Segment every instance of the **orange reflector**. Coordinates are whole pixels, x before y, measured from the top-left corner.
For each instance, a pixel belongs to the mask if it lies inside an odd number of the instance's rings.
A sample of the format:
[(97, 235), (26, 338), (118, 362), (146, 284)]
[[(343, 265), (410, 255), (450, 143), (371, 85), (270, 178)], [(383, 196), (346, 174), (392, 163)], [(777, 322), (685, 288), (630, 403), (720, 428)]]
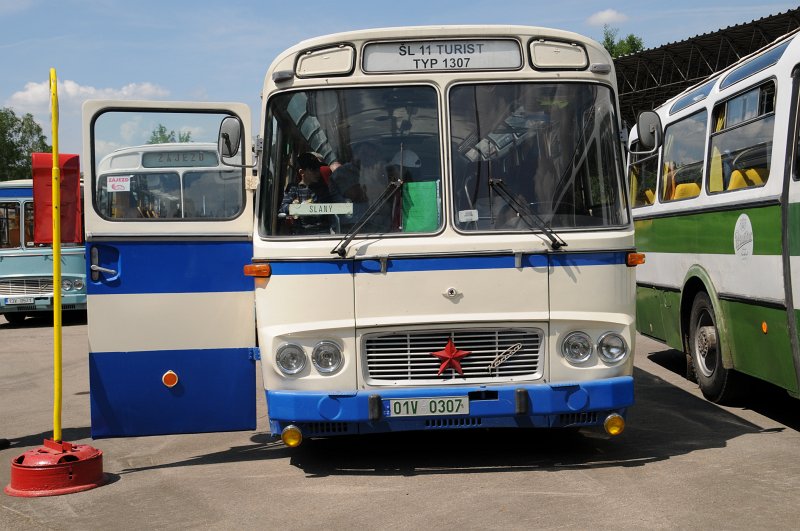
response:
[(271, 268), (270, 264), (266, 263), (253, 263), (244, 266), (244, 273), (246, 276), (257, 277), (271, 277)]
[(768, 326), (766, 322), (767, 321), (763, 321), (761, 325), (762, 332), (765, 334), (767, 334), (768, 330)]
[(626, 260), (626, 265), (629, 267), (634, 267), (638, 265), (641, 265), (645, 263), (645, 253), (628, 252)]
[(162, 375), (162, 382), (166, 387), (171, 388), (177, 385), (179, 379), (176, 373), (175, 374), (171, 369)]

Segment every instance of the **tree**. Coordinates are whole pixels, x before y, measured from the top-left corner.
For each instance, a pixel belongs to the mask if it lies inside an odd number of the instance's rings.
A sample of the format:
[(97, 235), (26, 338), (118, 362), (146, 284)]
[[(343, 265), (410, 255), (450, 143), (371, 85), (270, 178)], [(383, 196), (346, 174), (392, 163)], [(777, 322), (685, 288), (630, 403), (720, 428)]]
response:
[(167, 131), (167, 127), (160, 123), (151, 133), (150, 138), (147, 143), (150, 144), (184, 142), (191, 142), (191, 131), (179, 132), (176, 134), (175, 130)]
[(1, 108), (0, 113), (0, 180), (12, 180), (32, 177), (32, 165), (31, 154), (35, 152), (48, 152), (52, 150), (40, 125), (36, 123), (32, 114), (27, 113), (20, 118), (9, 108)]
[(606, 24), (603, 29), (603, 37), (602, 44), (613, 58), (616, 58), (625, 55), (636, 53), (644, 49), (643, 39), (631, 33), (622, 39), (616, 39), (619, 32), (619, 28), (614, 28)]

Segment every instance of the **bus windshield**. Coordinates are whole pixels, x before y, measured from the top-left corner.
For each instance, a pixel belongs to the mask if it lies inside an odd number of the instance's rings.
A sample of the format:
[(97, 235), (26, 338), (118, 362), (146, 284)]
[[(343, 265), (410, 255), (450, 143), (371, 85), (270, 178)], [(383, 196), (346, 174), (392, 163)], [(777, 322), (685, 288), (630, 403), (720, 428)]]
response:
[[(607, 87), (590, 84), (542, 83), (458, 85), (450, 91), (449, 102), (451, 126), (452, 168), (457, 229), (468, 231), (503, 230), (530, 230), (520, 213), (533, 215), (551, 227), (561, 229), (624, 225), (628, 222), (621, 177), (621, 164), (615, 132), (615, 117), (611, 92)], [(518, 213), (490, 184), (500, 181), (518, 203), (530, 211)]]
[[(359, 233), (435, 232), (443, 225), (438, 108), (435, 89), (425, 86), (300, 90), (278, 95), (270, 101), (267, 125), (267, 186), (262, 188), (271, 215), (262, 216), (262, 234), (276, 236), (335, 236), (357, 229), (366, 212), (372, 208)], [(560, 229), (620, 226), (628, 224), (611, 91), (601, 85), (570, 83), (459, 84), (449, 92), (449, 100), (455, 228), (464, 231), (531, 231), (525, 219), (529, 213), (549, 227)], [(489, 183), (501, 184), (529, 212), (518, 212)], [(394, 179), (402, 179), (402, 186), (391, 186)]]

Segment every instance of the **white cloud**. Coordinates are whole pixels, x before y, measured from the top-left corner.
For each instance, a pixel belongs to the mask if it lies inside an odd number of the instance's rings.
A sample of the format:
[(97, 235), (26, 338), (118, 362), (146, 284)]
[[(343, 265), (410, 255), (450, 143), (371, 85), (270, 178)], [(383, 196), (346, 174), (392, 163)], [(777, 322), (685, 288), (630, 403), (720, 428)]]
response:
[(628, 16), (613, 9), (607, 9), (593, 14), (587, 19), (587, 23), (592, 26), (602, 26), (608, 24), (622, 23), (628, 20)]
[[(85, 100), (94, 99), (120, 99), (124, 100), (141, 99), (163, 99), (169, 95), (169, 91), (153, 83), (130, 83), (120, 88), (98, 88), (90, 86), (85, 86), (71, 80), (66, 80), (58, 82), (58, 89), (59, 107), (78, 108)], [(50, 91), (49, 80), (40, 83), (34, 82), (27, 83), (22, 91), (15, 92), (7, 101), (6, 105), (22, 113), (29, 112), (36, 115), (49, 113), (50, 101)]]
[[(63, 152), (81, 153), (81, 106), (84, 101), (92, 99), (145, 100), (159, 100), (168, 98), (170, 91), (154, 83), (130, 83), (118, 88), (99, 88), (80, 84), (71, 80), (65, 80), (58, 83), (60, 146)], [(50, 81), (26, 83), (24, 89), (14, 93), (2, 106), (9, 107), (18, 115), (31, 113), (36, 121), (43, 129), (46, 135), (50, 137), (51, 128), (50, 105)]]

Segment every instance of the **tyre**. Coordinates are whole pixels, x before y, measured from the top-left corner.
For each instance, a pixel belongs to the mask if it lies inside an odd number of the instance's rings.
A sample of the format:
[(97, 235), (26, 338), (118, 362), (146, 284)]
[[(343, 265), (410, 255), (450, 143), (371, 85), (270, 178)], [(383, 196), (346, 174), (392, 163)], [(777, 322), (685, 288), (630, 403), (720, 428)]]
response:
[(9, 323), (13, 325), (18, 325), (23, 323), (27, 316), (24, 312), (14, 312), (12, 313), (5, 313), (4, 316)]
[(720, 339), (716, 323), (716, 318), (710, 298), (706, 293), (702, 292), (696, 295), (692, 305), (689, 324), (689, 346), (691, 359), (698, 384), (704, 396), (710, 401), (721, 404), (730, 403), (740, 395), (741, 387), (738, 383), (738, 376), (733, 369), (723, 368)]

